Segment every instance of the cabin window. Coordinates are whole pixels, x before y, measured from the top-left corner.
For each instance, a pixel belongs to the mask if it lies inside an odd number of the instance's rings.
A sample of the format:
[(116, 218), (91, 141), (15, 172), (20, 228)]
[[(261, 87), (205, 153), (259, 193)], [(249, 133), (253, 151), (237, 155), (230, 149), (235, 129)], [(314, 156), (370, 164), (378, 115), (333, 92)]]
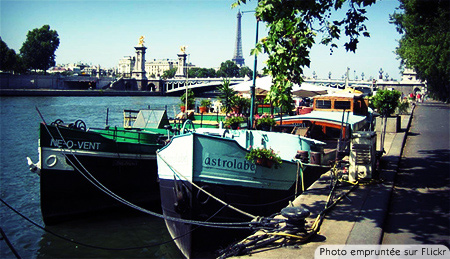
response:
[(341, 129), (329, 127), (326, 130), (326, 134), (329, 138), (336, 139), (340, 138), (341, 134)]
[(316, 103), (316, 107), (320, 109), (331, 109), (331, 100), (317, 100)]
[(337, 109), (344, 109), (349, 110), (351, 107), (351, 105), (350, 101), (335, 101), (335, 103), (334, 108)]

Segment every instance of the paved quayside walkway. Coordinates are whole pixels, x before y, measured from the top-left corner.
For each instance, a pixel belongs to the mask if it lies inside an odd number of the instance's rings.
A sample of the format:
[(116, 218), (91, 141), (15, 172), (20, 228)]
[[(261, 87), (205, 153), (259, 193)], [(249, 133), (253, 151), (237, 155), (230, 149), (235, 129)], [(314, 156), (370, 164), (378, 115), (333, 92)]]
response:
[[(368, 245), (385, 244), (444, 244), (449, 245), (449, 173), (449, 106), (444, 104), (430, 101), (419, 105), (414, 109), (412, 115), (402, 115), (401, 132), (386, 134), (385, 146), (386, 154), (382, 157), (380, 177), (385, 180), (381, 183), (359, 186), (354, 190), (326, 215), (320, 228), (320, 232), (307, 243), (295, 246), (256, 250), (250, 258), (314, 258), (314, 254), (317, 248), (322, 245), (364, 244)], [(294, 201), (293, 206), (301, 205), (311, 210), (311, 216), (307, 218), (307, 223), (312, 223), (318, 214), (323, 208), (330, 189), (328, 172), (305, 192)], [(407, 139), (405, 155), (400, 174), (396, 178), (401, 155)], [(340, 188), (338, 192), (343, 193), (353, 187), (349, 185)], [(411, 132), (407, 134), (410, 125), (412, 125)], [(436, 147), (430, 142), (437, 142)]]
[(394, 188), (389, 208), (390, 208), (384, 229), (383, 244), (443, 244), (450, 248), (450, 215), (449, 211), (450, 203), (450, 126), (450, 105), (431, 101), (424, 103), (420, 103), (416, 106), (412, 123), (407, 138), (396, 179)]

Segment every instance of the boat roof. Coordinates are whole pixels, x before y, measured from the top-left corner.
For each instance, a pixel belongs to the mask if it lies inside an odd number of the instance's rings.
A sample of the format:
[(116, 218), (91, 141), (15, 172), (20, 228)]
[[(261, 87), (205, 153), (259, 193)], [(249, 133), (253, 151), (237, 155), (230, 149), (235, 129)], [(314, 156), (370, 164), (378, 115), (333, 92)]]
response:
[(164, 126), (169, 124), (169, 121), (165, 110), (140, 110), (137, 116), (136, 120), (133, 124), (132, 128), (142, 128), (140, 129), (148, 128), (152, 128), (154, 129), (159, 128), (163, 128)]
[(363, 95), (363, 94), (361, 91), (355, 90), (351, 88), (347, 88), (340, 91), (323, 95), (319, 95), (314, 97), (314, 98), (318, 98), (327, 97), (327, 98), (332, 97), (337, 97), (352, 98), (359, 97)]
[[(335, 123), (342, 123), (343, 113), (343, 112), (320, 111), (312, 111), (311, 113), (293, 116), (285, 117), (283, 117), (283, 120), (300, 120), (321, 121), (325, 121)], [(344, 123), (346, 124), (353, 125), (365, 120), (367, 116), (357, 115), (353, 114), (353, 112), (345, 112), (344, 115)], [(280, 118), (276, 118), (276, 120), (280, 121)]]

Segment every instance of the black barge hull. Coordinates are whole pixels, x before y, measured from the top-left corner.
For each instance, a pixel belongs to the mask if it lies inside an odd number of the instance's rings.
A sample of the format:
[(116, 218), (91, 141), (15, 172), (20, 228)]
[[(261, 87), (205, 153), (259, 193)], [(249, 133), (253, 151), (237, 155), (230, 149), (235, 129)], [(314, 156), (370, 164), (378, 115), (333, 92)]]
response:
[(40, 134), (40, 150), (41, 172), (40, 182), (41, 202), (41, 209), (44, 222), (49, 225), (78, 217), (112, 209), (123, 209), (128, 207), (111, 196), (115, 195), (127, 201), (144, 207), (148, 209), (160, 209), (160, 193), (157, 178), (157, 169), (155, 152), (159, 145), (150, 145), (118, 143), (113, 140), (106, 138), (95, 132), (89, 132), (50, 125), (41, 125)]

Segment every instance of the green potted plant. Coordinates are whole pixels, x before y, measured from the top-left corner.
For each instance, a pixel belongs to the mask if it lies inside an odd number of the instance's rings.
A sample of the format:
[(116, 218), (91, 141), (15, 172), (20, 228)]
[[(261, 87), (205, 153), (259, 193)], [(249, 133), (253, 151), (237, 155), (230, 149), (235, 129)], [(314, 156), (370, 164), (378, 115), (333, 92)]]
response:
[(399, 105), (400, 101), (401, 93), (396, 90), (378, 90), (376, 94), (371, 99), (371, 103), (373, 106), (381, 116), (381, 118), (376, 118), (376, 130), (381, 132), (381, 145), (382, 152), (384, 149), (384, 141), (386, 132), (398, 132), (400, 125), (400, 120), (398, 116), (391, 116), (395, 111)]
[[(190, 89), (188, 90), (187, 101), (187, 106), (188, 104), (187, 110), (192, 109), (194, 108), (195, 98), (193, 91)], [(181, 111), (184, 112), (186, 111), (186, 91), (180, 98), (181, 103), (180, 106)]]
[(272, 116), (267, 115), (266, 113), (260, 116), (255, 116), (256, 120), (256, 128), (262, 130), (269, 131), (271, 127), (272, 127), (276, 125), (276, 123)]
[(233, 114), (225, 116), (225, 120), (224, 123), (227, 128), (236, 129), (238, 128), (241, 123), (245, 122), (245, 117), (241, 114)]
[(223, 109), (225, 113), (227, 113), (231, 112), (232, 108), (232, 100), (236, 94), (236, 91), (231, 87), (229, 79), (224, 79), (222, 85), (218, 86), (217, 89), (219, 93), (219, 97), (223, 104), (222, 110)]
[(274, 164), (276, 169), (277, 168), (282, 164), (282, 161), (279, 155), (275, 153), (273, 149), (259, 148), (253, 148), (255, 149), (250, 149), (250, 152), (246, 154), (245, 158), (251, 162), (256, 164), (270, 168), (271, 168)]
[(242, 97), (238, 95), (236, 95), (231, 98), (231, 104), (233, 112), (238, 113), (245, 113), (250, 107), (250, 99)]
[(209, 99), (205, 99), (201, 100), (199, 109), (200, 113), (206, 113), (211, 104), (211, 100)]
[(395, 111), (399, 104), (399, 98), (401, 97), (401, 93), (399, 91), (395, 90), (378, 90), (375, 96), (373, 96), (371, 100), (374, 108), (379, 112), (381, 116), (386, 117), (392, 115)]

